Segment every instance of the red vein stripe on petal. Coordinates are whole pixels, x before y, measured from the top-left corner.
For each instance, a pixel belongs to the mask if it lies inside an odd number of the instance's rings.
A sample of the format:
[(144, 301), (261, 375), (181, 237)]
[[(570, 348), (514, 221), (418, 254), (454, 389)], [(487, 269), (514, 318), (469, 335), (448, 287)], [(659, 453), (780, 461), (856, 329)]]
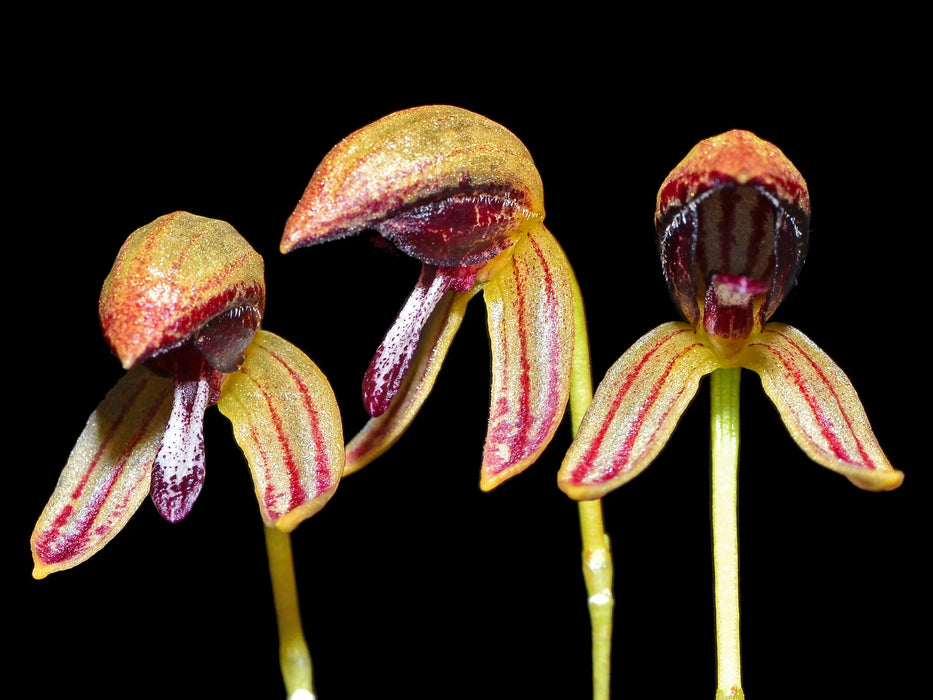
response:
[(338, 406), (331, 387), (317, 366), (296, 347), (272, 333), (259, 330), (247, 350), (241, 370), (227, 376), (222, 388), (218, 408), (232, 423), (236, 440), (248, 460), (262, 516), (266, 524), (287, 532), (318, 511), (329, 500), (336, 488), (343, 470), (343, 437)]
[(484, 289), (492, 354), (492, 381), (490, 413), (480, 485), (483, 490), (489, 490), (530, 465), (550, 441), (562, 419), (569, 395), (574, 330), (572, 277), (569, 264), (557, 241), (543, 226), (538, 226), (516, 244), (510, 265), (494, 275)]
[(170, 411), (173, 384), (171, 379), (158, 377), (142, 366), (130, 371), (118, 382), (92, 414), (71, 453), (53, 494), (39, 518), (31, 539), (35, 567), (33, 576), (42, 578), (53, 572), (75, 566), (96, 553), (119, 532), (149, 493), (152, 464), (156, 456)]
[(580, 500), (599, 498), (628, 481), (646, 468), (667, 442), (682, 414), (696, 393), (700, 379), (719, 365), (715, 355), (687, 323), (673, 322), (660, 326), (639, 339), (610, 369), (596, 390), (593, 401), (565, 458), (558, 476), (559, 487), (573, 498)]
[[(250, 434), (260, 448), (263, 458), (262, 464), (264, 489), (262, 502), (270, 520), (276, 520), (305, 501), (309, 495), (302, 485), (296, 458), (281, 415), (273, 397), (263, 391), (258, 381), (247, 374), (247, 380), (254, 382), (266, 404), (265, 408), (271, 430), (260, 431), (251, 425)], [(274, 438), (273, 444), (278, 446), (278, 451), (270, 451), (261, 446), (271, 431)], [(279, 466), (283, 467), (285, 480), (277, 478), (276, 472)], [(322, 485), (326, 489), (329, 485), (329, 480), (325, 479)], [(282, 489), (284, 481), (289, 485)]]
[[(834, 387), (834, 383), (830, 381), (823, 369), (812, 360), (800, 346), (787, 336), (779, 336), (781, 341), (785, 341), (809, 368), (799, 368), (795, 362), (798, 358), (782, 352), (776, 346), (762, 343), (757, 344), (768, 349), (782, 365), (804, 402), (808, 407), (827, 445), (834, 456), (846, 462), (860, 462), (868, 469), (875, 469), (876, 465), (853, 429), (853, 424)], [(836, 408), (841, 419), (841, 425), (852, 437), (853, 447), (858, 453), (858, 458), (853, 458), (849, 453), (849, 446), (841, 437), (829, 415), (828, 411), (824, 409), (818, 396), (820, 392), (825, 392), (825, 398), (829, 400), (829, 409)], [(805, 377), (805, 372), (812, 376)]]
[[(282, 370), (288, 373), (292, 382), (298, 390), (298, 394), (308, 419), (308, 425), (317, 454), (327, 454), (327, 441), (321, 429), (319, 411), (314, 401), (311, 390), (294, 368), (268, 346), (263, 346), (260, 341), (260, 346), (269, 353), (270, 357), (280, 364)], [(280, 439), (280, 443), (288, 453), (288, 463), (292, 497), (289, 507), (296, 508), (309, 496), (301, 481), (302, 475), (287, 439), (285, 426), (281, 416), (276, 409), (275, 403), (271, 394), (266, 394), (267, 407), (274, 417), (276, 429)], [(325, 492), (335, 486), (332, 471), (326, 464), (317, 464), (315, 483), (318, 492)]]
[(792, 437), (812, 460), (844, 475), (859, 487), (869, 490), (887, 490), (899, 487), (904, 475), (891, 466), (877, 441), (854, 387), (840, 368), (818, 347), (801, 332), (785, 324), (769, 323), (758, 337), (738, 358), (742, 365), (757, 372), (768, 396), (772, 399)]

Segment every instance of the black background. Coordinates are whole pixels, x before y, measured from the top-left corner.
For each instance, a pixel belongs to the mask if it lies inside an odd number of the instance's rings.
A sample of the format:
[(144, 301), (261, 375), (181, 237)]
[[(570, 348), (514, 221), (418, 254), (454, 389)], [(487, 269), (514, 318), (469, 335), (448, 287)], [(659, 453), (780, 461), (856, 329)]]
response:
[[(373, 28), (363, 35), (323, 24), (231, 34), (169, 21), (152, 35), (127, 25), (110, 37), (41, 32), (11, 67), (12, 161), (8, 161), (6, 238), (12, 243), (6, 310), (8, 430), (6, 560), (7, 677), (27, 682), (35, 698), (87, 692), (94, 697), (283, 697), (261, 523), (246, 466), (225, 419), (212, 409), (206, 421), (207, 482), (190, 517), (176, 526), (162, 522), (148, 501), (106, 549), (75, 569), (32, 581), (28, 536), (87, 417), (122, 373), (98, 331), (96, 297), (124, 237), (162, 214), (181, 209), (228, 221), (265, 257), (268, 299), (263, 326), (300, 346), (327, 373), (338, 396), (348, 438), (365, 422), (359, 384), (369, 359), (418, 276), (418, 265), (358, 237), (280, 256), (281, 229), (319, 160), (344, 135), (392, 111), (421, 104), (449, 103), (477, 111), (509, 128), (529, 146), (544, 180), (548, 223), (577, 272), (587, 306), (595, 380), (646, 330), (677, 317), (661, 277), (651, 225), (657, 187), (696, 141), (731, 128), (743, 127), (778, 145), (807, 178), (813, 205), (811, 249), (797, 287), (774, 317), (806, 332), (843, 367), (857, 388), (883, 448), (907, 480), (895, 493), (869, 494), (807, 459), (792, 442), (753, 374), (743, 373), (740, 515), (744, 674), (748, 697), (901, 697), (921, 679), (918, 661), (928, 654), (929, 462), (918, 450), (928, 439), (930, 379), (924, 334), (929, 256), (928, 132), (909, 82), (913, 59), (897, 50), (882, 59), (865, 43), (817, 68), (796, 51), (767, 51), (793, 38), (786, 35), (698, 46), (672, 56), (664, 34), (636, 50), (594, 18), (575, 35), (584, 45), (485, 26), (481, 36), (448, 41), (440, 24), (433, 35)], [(555, 474), (571, 437), (566, 422), (536, 465), (490, 494), (477, 488), (488, 403), (489, 360), (483, 301), (475, 298), (424, 410), (391, 452), (342, 483), (331, 503), (293, 534), (303, 616), (320, 698), (586, 698), (589, 693), (589, 627), (580, 564), (576, 506), (556, 488)], [(705, 382), (666, 449), (643, 475), (603, 500), (617, 567), (613, 697), (711, 698), (716, 685), (708, 477), (708, 395)]]

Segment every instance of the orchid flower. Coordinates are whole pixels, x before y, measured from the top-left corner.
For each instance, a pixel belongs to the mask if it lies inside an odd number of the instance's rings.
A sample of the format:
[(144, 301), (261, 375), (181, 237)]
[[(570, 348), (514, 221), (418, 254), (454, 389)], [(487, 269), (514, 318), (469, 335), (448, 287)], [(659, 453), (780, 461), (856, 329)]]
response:
[(332, 495), (341, 476), (343, 457), (342, 429), (336, 400), (324, 375), (301, 351), (280, 337), (258, 329), (265, 301), (262, 259), (229, 224), (177, 211), (136, 230), (124, 243), (100, 294), (100, 319), (105, 338), (127, 371), (90, 417), (35, 528), (32, 539), (36, 578), (80, 564), (98, 551), (120, 531), (148, 494), (164, 519), (176, 523), (188, 514), (204, 483), (205, 461), (202, 424), (205, 408), (216, 403), (233, 424), (236, 439), (248, 459), (264, 524), (287, 533), (323, 506)]
[(302, 697), (311, 691), (311, 665), (298, 614), (289, 532), (329, 501), (342, 475), (344, 446), (340, 414), (333, 391), (323, 373), (303, 352), (282, 338), (259, 328), (265, 301), (264, 268), (261, 256), (228, 223), (175, 211), (133, 232), (123, 245), (101, 291), (99, 313), (104, 336), (127, 372), (90, 416), (31, 537), (36, 579), (78, 565), (103, 548), (124, 526), (148, 494), (162, 517), (173, 523), (187, 517), (203, 485), (205, 470), (203, 419), (205, 410), (214, 403), (233, 424), (234, 436), (249, 462), (265, 532), (279, 629), (283, 678), (290, 697)]
[(371, 418), (347, 446), (346, 473), (355, 472), (388, 449), (409, 425), (429, 393), (470, 299), (482, 290), (486, 305), (492, 353), (492, 394), (480, 486), (488, 491), (533, 462), (551, 439), (562, 418), (568, 400), (574, 331), (572, 272), (563, 251), (543, 223), (543, 186), (526, 146), (502, 126), (468, 110), (446, 106), (426, 106), (395, 112), (353, 133), (335, 146), (318, 166), (286, 226), (281, 243), (282, 253), (372, 229), (423, 265), (418, 282), (372, 360), (363, 380), (363, 402)]
[(746, 131), (735, 130), (700, 142), (668, 176), (658, 194), (655, 221), (664, 274), (673, 298), (688, 321), (665, 323), (639, 339), (606, 374), (560, 471), (560, 487), (577, 500), (602, 496), (640, 473), (661, 450), (697, 389), (700, 378), (718, 368), (743, 367), (757, 372), (794, 440), (812, 460), (842, 474), (864, 490), (896, 489), (904, 475), (892, 467), (878, 445), (852, 384), (830, 358), (800, 331), (783, 324), (766, 322), (793, 286), (808, 246), (809, 196), (804, 178), (777, 148)]
[(599, 386), (558, 474), (559, 487), (576, 500), (598, 499), (636, 476), (660, 453), (705, 375), (713, 373), (714, 436), (713, 453), (714, 530), (718, 601), (732, 596), (733, 610), (718, 605), (717, 617), (725, 631), (720, 633), (720, 697), (742, 697), (738, 667), (737, 564), (734, 548), (716, 533), (734, 529), (734, 504), (717, 508), (717, 492), (734, 493), (734, 471), (722, 466), (737, 455), (737, 417), (717, 421), (722, 395), (731, 395), (723, 416), (738, 404), (738, 368), (755, 370), (794, 440), (812, 460), (841, 474), (861, 488), (874, 491), (895, 489), (904, 475), (891, 466), (877, 442), (853, 386), (839, 367), (803, 333), (789, 326), (767, 321), (794, 285), (808, 246), (810, 203), (806, 181), (778, 148), (746, 131), (734, 130), (700, 142), (669, 175), (658, 192), (655, 220), (663, 271), (672, 297), (687, 321), (665, 323), (641, 337), (611, 368)]
[[(543, 186), (528, 149), (509, 130), (479, 114), (451, 106), (424, 106), (393, 113), (351, 134), (332, 149), (317, 168), (286, 226), (280, 247), (283, 252), (371, 230), (423, 264), (419, 280), (371, 362), (363, 380), (363, 402), (371, 418), (347, 446), (345, 474), (355, 472), (385, 452), (406, 430), (428, 395), (470, 299), (481, 291), (486, 305), (492, 360), (490, 409), (479, 487), (487, 492), (533, 463), (551, 440), (569, 403), (574, 427), (582, 415), (580, 395), (591, 395), (585, 318), (577, 282), (562, 249), (544, 225)], [(584, 568), (593, 634), (594, 698), (607, 698), (611, 631), (611, 560), (599, 502), (579, 503)]]

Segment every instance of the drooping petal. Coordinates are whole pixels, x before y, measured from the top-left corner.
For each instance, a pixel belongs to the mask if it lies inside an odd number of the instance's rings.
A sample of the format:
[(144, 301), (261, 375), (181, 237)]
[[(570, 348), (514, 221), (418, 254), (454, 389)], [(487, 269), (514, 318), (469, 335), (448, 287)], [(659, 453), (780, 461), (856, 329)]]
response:
[(596, 390), (593, 401), (559, 470), (558, 483), (561, 489), (575, 500), (598, 499), (631, 479), (647, 467), (664, 446), (682, 414), (696, 393), (700, 379), (720, 366), (716, 355), (687, 323), (671, 322), (660, 326), (639, 339), (610, 369)]
[(376, 352), (364, 376), (363, 387), (364, 406), (371, 416), (378, 417), (386, 410), (399, 389), (419, 344), (419, 340), (425, 326), (437, 305), (448, 291), (466, 292), (472, 288), (477, 274), (473, 268), (443, 267), (424, 264), (418, 282)]
[(792, 437), (811, 459), (845, 476), (860, 488), (873, 491), (890, 490), (898, 487), (903, 480), (903, 473), (892, 467), (877, 441), (855, 389), (844, 373), (826, 354), (801, 332), (784, 324), (768, 323), (764, 330), (736, 359), (760, 375), (765, 392), (772, 399)]
[(149, 493), (151, 469), (171, 410), (172, 380), (160, 377), (140, 366), (128, 372), (115, 386), (92, 414), (71, 453), (53, 494), (39, 518), (31, 539), (35, 567), (33, 576), (42, 578), (53, 572), (73, 567), (99, 551), (126, 523)]
[(344, 450), (341, 420), (335, 396), (325, 376), (307, 356), (292, 344), (269, 332), (259, 330), (246, 351), (244, 363), (238, 371), (226, 376), (217, 408), (232, 422), (235, 438), (248, 460), (262, 516), (266, 525), (289, 533), (301, 522), (320, 510), (336, 489), (343, 470)]
[(371, 418), (355, 437), (347, 444), (345, 474), (353, 473), (381, 455), (399, 439), (420, 409), (431, 390), (444, 358), (461, 323), (468, 301), (478, 292), (478, 288), (467, 292), (448, 292), (437, 305), (421, 333), (417, 349), (394, 398), (385, 411), (377, 418)]
[(551, 440), (563, 416), (569, 396), (574, 327), (572, 275), (568, 261), (556, 240), (543, 226), (538, 226), (517, 243), (509, 264), (491, 278), (484, 289), (492, 354), (492, 381), (490, 414), (481, 475), (481, 488), (488, 491), (531, 464)]

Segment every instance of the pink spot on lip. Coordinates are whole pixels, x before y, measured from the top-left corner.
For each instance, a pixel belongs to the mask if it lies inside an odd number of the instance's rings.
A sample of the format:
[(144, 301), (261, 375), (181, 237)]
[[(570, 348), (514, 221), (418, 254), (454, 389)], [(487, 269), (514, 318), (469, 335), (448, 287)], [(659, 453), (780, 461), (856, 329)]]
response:
[(741, 275), (717, 274), (712, 274), (712, 283), (729, 287), (741, 294), (751, 296), (763, 294), (767, 292), (770, 288), (770, 284), (764, 281), (751, 278)]

